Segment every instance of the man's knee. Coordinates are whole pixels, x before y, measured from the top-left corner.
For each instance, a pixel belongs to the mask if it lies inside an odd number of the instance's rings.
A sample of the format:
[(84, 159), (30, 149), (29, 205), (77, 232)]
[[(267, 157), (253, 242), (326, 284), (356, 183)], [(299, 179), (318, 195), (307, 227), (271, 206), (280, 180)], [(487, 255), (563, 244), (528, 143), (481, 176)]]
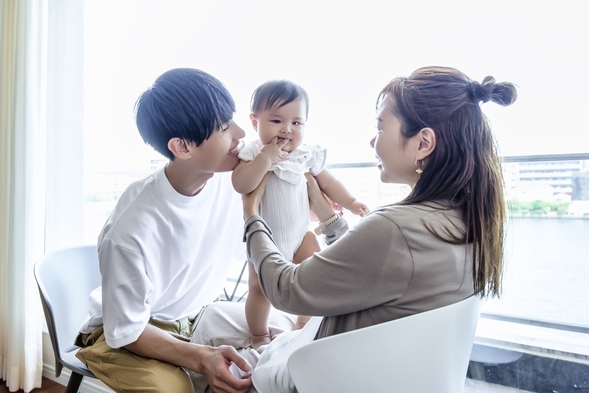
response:
[(216, 302), (209, 305), (204, 311), (193, 334), (191, 342), (198, 344), (214, 346), (225, 345), (230, 345), (236, 348), (240, 348), (249, 345), (250, 334), (245, 317), (245, 308), (243, 303), (221, 302)]
[[(194, 332), (191, 342), (204, 345), (218, 346), (221, 345), (231, 345), (237, 349), (249, 346), (250, 342), (251, 334), (248, 327), (245, 315), (245, 308), (243, 303), (220, 302), (210, 304), (203, 313), (201, 318)], [(270, 313), (269, 320), (269, 327), (272, 338), (285, 331), (291, 331), (295, 323), (293, 317), (273, 309)]]
[(106, 385), (112, 384), (122, 390), (113, 389), (113, 390), (127, 393), (128, 392), (138, 393), (142, 392), (159, 393), (177, 392), (186, 393), (192, 393), (194, 392), (192, 383), (188, 374), (183, 368), (170, 364), (150, 359), (154, 361), (149, 364), (135, 365), (131, 365), (124, 367), (116, 366), (117, 370), (113, 372), (109, 372), (109, 375), (103, 376), (110, 382)]

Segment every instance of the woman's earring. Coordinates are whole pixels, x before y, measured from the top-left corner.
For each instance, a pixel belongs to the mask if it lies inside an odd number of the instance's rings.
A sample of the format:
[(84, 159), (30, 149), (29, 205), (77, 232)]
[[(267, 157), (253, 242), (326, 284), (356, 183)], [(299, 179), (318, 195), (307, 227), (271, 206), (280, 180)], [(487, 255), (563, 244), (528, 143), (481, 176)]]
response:
[(423, 170), (421, 168), (421, 161), (419, 165), (419, 167), (417, 163), (418, 161), (417, 159), (415, 162), (415, 165), (418, 166), (417, 169), (416, 170), (416, 174), (417, 172), (420, 176), (423, 172)]

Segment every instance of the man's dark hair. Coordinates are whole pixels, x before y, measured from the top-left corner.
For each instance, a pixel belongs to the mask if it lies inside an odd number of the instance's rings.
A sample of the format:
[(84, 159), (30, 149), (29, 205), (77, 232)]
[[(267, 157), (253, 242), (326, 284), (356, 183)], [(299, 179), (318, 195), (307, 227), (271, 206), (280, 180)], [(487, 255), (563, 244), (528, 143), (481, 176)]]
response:
[(135, 105), (135, 113), (136, 125), (143, 140), (157, 151), (171, 160), (175, 158), (173, 154), (168, 148), (169, 140), (176, 137), (190, 143), (194, 143), (198, 146), (205, 140), (209, 138), (214, 131), (231, 121), (236, 110), (234, 101), (227, 89), (219, 80), (204, 71), (188, 68), (178, 68), (167, 71), (157, 78), (153, 85), (140, 95)]

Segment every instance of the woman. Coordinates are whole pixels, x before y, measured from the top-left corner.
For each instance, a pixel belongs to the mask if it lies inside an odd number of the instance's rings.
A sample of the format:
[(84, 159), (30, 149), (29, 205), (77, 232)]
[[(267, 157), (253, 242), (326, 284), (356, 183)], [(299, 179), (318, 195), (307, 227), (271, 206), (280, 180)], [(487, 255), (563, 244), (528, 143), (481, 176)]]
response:
[[(486, 77), (480, 85), (456, 69), (443, 67), (425, 67), (415, 71), (408, 77), (396, 78), (383, 88), (377, 99), (377, 135), (369, 142), (375, 151), (382, 182), (408, 184), (412, 189), (408, 197), (400, 202), (375, 209), (332, 245), (297, 265), (285, 261), (274, 244), (271, 233), (259, 215), (260, 189), (244, 197), (245, 236), (249, 258), (258, 274), (261, 288), (274, 307), (292, 314), (324, 316), (316, 337), (324, 337), (388, 321), (452, 304), (473, 295), (485, 296), (499, 294), (502, 268), (505, 208), (501, 165), (488, 122), (479, 105), (490, 100), (504, 106), (514, 103), (517, 95), (512, 83), (496, 83), (493, 77)], [(322, 223), (320, 227), (332, 241), (347, 229), (347, 224), (333, 210), (308, 176), (311, 205)]]

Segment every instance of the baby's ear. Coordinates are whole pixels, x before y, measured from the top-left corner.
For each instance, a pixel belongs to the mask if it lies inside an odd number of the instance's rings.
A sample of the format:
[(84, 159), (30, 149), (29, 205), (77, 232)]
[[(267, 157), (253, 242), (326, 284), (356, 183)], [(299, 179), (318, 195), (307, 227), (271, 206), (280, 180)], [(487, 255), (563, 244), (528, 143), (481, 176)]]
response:
[(253, 114), (250, 114), (250, 119), (253, 127), (257, 132), (258, 125), (258, 121), (257, 117)]

